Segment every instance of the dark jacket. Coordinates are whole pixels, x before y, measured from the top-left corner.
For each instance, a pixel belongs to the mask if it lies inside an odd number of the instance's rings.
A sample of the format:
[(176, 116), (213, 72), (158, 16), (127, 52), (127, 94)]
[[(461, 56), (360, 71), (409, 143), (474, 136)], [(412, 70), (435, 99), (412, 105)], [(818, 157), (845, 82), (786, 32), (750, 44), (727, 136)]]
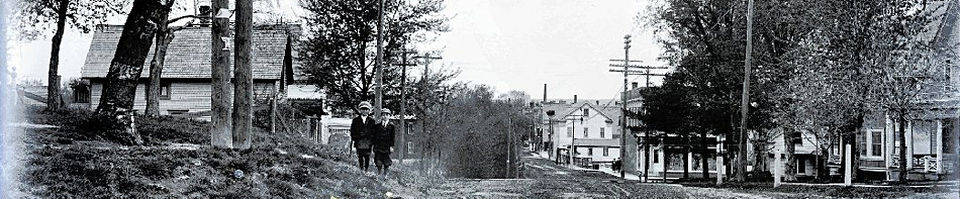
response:
[(376, 135), (380, 125), (378, 123), (373, 117), (368, 116), (366, 122), (363, 122), (363, 119), (359, 116), (354, 118), (351, 124), (350, 133), (351, 139), (354, 143), (354, 147), (360, 149), (367, 149), (371, 148), (371, 139)]
[(392, 124), (394, 123), (390, 123), (385, 126), (381, 124), (376, 126), (380, 127), (377, 135), (373, 139), (373, 150), (376, 152), (390, 152), (390, 148), (394, 146), (396, 127)]

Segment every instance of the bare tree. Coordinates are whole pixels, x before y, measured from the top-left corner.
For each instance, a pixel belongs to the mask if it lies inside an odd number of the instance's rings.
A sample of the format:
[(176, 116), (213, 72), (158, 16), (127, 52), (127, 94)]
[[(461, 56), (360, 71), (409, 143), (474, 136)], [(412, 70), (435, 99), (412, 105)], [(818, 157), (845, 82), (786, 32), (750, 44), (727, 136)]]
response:
[(58, 74), (59, 64), (59, 53), (64, 33), (68, 26), (79, 30), (83, 33), (88, 33), (97, 25), (101, 24), (109, 17), (122, 12), (122, 7), (130, 1), (124, 0), (113, 1), (109, 0), (20, 0), (18, 7), (17, 15), (20, 20), (18, 29), (24, 38), (33, 39), (39, 36), (46, 35), (52, 28), (54, 32), (52, 38), (48, 75), (47, 100), (47, 109), (58, 109), (63, 106), (60, 94), (60, 78)]

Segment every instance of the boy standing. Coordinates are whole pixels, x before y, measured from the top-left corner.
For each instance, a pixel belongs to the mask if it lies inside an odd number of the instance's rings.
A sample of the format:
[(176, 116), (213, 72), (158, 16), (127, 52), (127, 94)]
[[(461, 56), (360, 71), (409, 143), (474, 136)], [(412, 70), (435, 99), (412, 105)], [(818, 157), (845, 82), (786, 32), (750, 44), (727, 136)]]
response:
[(356, 149), (358, 157), (359, 168), (365, 172), (369, 166), (372, 141), (371, 139), (376, 135), (379, 128), (376, 120), (369, 116), (371, 109), (371, 104), (365, 101), (360, 103), (358, 108), (359, 116), (353, 119), (350, 128), (350, 135)]
[(394, 144), (395, 126), (390, 121), (391, 111), (388, 109), (383, 109), (381, 115), (382, 115), (380, 129), (378, 134), (375, 139), (373, 149), (375, 155), (374, 160), (379, 174), (386, 174), (390, 165), (392, 164), (390, 154), (392, 152)]

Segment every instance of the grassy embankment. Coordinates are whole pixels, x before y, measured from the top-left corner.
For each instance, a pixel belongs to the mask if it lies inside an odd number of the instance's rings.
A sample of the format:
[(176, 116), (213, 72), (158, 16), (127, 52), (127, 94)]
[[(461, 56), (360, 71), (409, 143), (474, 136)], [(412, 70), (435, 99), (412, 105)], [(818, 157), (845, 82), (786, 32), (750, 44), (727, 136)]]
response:
[(258, 129), (255, 135), (253, 149), (246, 151), (214, 149), (209, 146), (208, 123), (172, 117), (149, 118), (137, 117), (137, 129), (148, 144), (144, 146), (121, 146), (100, 135), (96, 121), (91, 121), (89, 111), (73, 110), (50, 112), (28, 109), (25, 114), (31, 123), (55, 125), (59, 128), (27, 129), (26, 141), (27, 162), (23, 179), (25, 192), (44, 198), (201, 198), (215, 197), (236, 198), (311, 198), (335, 196), (342, 198), (383, 198), (388, 191), (416, 194), (414, 188), (434, 181), (439, 177), (427, 177), (404, 171), (406, 167), (395, 167), (396, 176), (384, 177), (358, 170), (354, 165), (355, 160), (349, 149), (316, 144), (295, 133), (270, 134)]

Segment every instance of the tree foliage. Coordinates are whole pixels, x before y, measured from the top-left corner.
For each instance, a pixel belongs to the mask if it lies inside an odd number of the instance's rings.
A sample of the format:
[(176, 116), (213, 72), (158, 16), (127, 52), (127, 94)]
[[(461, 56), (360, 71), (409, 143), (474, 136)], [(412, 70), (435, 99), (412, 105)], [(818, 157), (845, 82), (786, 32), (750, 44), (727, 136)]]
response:
[[(823, 161), (828, 147), (841, 139), (852, 141), (868, 115), (879, 112), (907, 116), (915, 110), (924, 93), (943, 93), (942, 75), (934, 75), (944, 70), (942, 50), (933, 44), (938, 32), (932, 22), (940, 18), (945, 5), (913, 0), (852, 2), (836, 1), (827, 2), (800, 0), (796, 1), (760, 1), (755, 6), (754, 57), (756, 63), (751, 80), (751, 106), (747, 128), (756, 132), (754, 139), (757, 157), (756, 163), (760, 163), (766, 152), (763, 143), (770, 143), (777, 134), (770, 134), (772, 129), (786, 133), (790, 152), (801, 132), (815, 138)], [(742, 68), (746, 7), (743, 1), (667, 1), (656, 8), (646, 24), (665, 36), (660, 41), (668, 49), (665, 53), (666, 60), (677, 67), (676, 73), (686, 73), (689, 77), (686, 84), (694, 88), (689, 95), (694, 99), (704, 117), (693, 117), (701, 129), (723, 135), (737, 128), (735, 111), (740, 107), (736, 100), (740, 84), (735, 77), (743, 77)], [(664, 87), (677, 80), (668, 78)]]
[(524, 103), (519, 101), (495, 98), (495, 92), (489, 87), (481, 85), (480, 86), (466, 87), (455, 92), (441, 108), (444, 115), (443, 119), (438, 121), (437, 131), (445, 134), (439, 137), (444, 145), (440, 146), (441, 150), (448, 152), (440, 158), (445, 159), (444, 165), (449, 176), (469, 178), (501, 178), (512, 177), (518, 166), (517, 161), (518, 151), (522, 136), (529, 134), (535, 121), (533, 117), (523, 112)]
[(20, 20), (18, 29), (22, 38), (34, 39), (39, 36), (48, 34), (50, 29), (54, 30), (51, 45), (50, 60), (48, 69), (47, 108), (53, 110), (59, 109), (62, 105), (59, 70), (59, 53), (64, 34), (68, 24), (72, 27), (78, 29), (83, 33), (87, 33), (95, 26), (105, 21), (107, 17), (121, 12), (119, 8), (127, 2), (125, 1), (85, 0), (25, 0), (19, 2), (17, 15)]
[[(373, 100), (373, 81), (376, 64), (374, 62), (377, 36), (376, 27), (379, 12), (377, 1), (372, 0), (352, 1), (322, 0), (301, 0), (301, 6), (309, 12), (305, 20), (306, 25), (305, 32), (306, 39), (299, 50), (304, 72), (308, 75), (309, 81), (324, 89), (333, 98), (330, 102), (335, 109), (352, 110), (359, 101)], [(447, 19), (438, 13), (443, 9), (442, 0), (419, 0), (417, 1), (386, 1), (384, 17), (384, 59), (385, 63), (399, 63), (401, 58), (399, 52), (405, 50), (408, 46), (430, 39), (432, 33), (445, 30)], [(401, 67), (385, 65), (383, 77), (385, 87), (384, 96), (385, 106), (397, 108)]]
[(97, 25), (104, 23), (108, 17), (126, 12), (122, 9), (132, 1), (130, 0), (19, 0), (16, 14), (18, 21), (17, 28), (22, 38), (29, 39), (36, 39), (50, 35), (55, 31), (59, 14), (58, 9), (62, 3), (68, 4), (65, 15), (67, 20), (66, 23), (71, 28), (78, 30), (82, 33), (88, 33), (95, 29)]

